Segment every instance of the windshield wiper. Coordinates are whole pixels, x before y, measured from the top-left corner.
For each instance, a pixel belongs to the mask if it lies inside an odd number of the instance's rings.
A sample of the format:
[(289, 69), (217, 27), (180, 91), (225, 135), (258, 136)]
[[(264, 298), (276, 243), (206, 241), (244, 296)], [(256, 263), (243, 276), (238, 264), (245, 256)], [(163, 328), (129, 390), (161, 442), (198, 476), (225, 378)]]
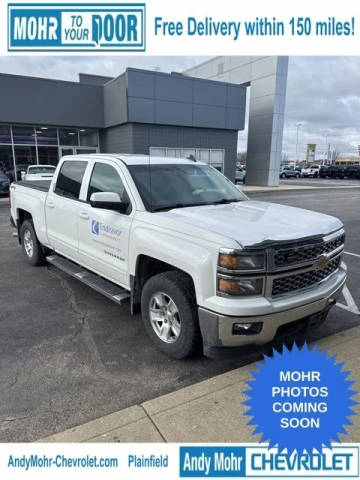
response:
[(241, 199), (231, 199), (221, 198), (223, 199), (216, 201), (210, 203), (213, 204), (225, 204), (237, 202), (244, 201)]
[(174, 209), (177, 208), (182, 208), (198, 206), (210, 205), (214, 202), (203, 202), (201, 203), (191, 203), (187, 204), (183, 203), (178, 203), (170, 205), (164, 206), (155, 207), (151, 209), (152, 212), (156, 212)]

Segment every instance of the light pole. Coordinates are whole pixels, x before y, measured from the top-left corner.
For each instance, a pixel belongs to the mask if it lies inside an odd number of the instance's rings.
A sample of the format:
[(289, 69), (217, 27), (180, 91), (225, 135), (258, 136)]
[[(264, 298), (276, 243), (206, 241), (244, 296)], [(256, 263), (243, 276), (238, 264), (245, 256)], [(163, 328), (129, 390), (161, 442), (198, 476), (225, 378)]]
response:
[(296, 163), (298, 163), (298, 141), (299, 133), (299, 129), (302, 125), (302, 123), (297, 123), (296, 125), (297, 129), (296, 140)]
[(327, 133), (325, 137), (326, 153), (326, 163), (329, 164), (329, 155), (328, 140), (328, 135)]

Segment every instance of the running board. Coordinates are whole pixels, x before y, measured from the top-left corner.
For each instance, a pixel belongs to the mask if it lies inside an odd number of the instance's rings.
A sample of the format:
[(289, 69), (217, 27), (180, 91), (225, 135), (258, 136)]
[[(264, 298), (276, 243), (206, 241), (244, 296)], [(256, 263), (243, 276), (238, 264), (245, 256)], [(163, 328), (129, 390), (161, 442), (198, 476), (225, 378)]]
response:
[(130, 300), (130, 292), (95, 274), (90, 272), (73, 262), (65, 258), (55, 254), (46, 257), (47, 262), (56, 267), (90, 287), (118, 304), (122, 304)]

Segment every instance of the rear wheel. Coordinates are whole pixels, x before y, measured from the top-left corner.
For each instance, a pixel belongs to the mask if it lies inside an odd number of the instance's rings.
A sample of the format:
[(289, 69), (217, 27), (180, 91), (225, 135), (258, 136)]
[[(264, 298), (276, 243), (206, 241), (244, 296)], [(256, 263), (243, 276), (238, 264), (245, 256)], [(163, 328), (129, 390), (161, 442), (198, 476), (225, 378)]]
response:
[(24, 255), (27, 261), (30, 265), (35, 266), (43, 265), (45, 262), (45, 257), (41, 245), (38, 240), (34, 229), (32, 221), (27, 220), (22, 223), (20, 231), (21, 240), (22, 248)]
[(191, 280), (186, 274), (176, 271), (171, 271), (159, 274), (149, 279), (143, 287), (141, 299), (142, 316), (145, 328), (150, 337), (157, 347), (172, 358), (181, 359), (186, 357), (195, 351), (199, 344), (200, 338), (200, 333), (198, 323), (197, 308), (193, 286)]
[(280, 176), (281, 179), (282, 177), (282, 179), (286, 178), (286, 176), (283, 172)]

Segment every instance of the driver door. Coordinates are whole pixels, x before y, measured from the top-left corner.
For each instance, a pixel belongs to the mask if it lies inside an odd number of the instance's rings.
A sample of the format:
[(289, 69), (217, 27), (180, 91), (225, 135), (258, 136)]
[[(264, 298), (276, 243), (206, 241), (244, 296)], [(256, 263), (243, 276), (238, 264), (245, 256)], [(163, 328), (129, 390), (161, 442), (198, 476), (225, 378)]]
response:
[[(100, 161), (94, 161), (86, 194), (86, 200), (79, 210), (78, 226), (79, 252), (80, 263), (104, 277), (123, 286), (129, 287), (128, 263), (129, 235), (134, 211), (126, 190), (119, 165), (105, 160)], [(91, 207), (90, 202), (91, 194), (97, 192), (113, 192), (118, 193), (122, 201), (129, 201), (129, 210), (124, 214), (114, 211)]]

